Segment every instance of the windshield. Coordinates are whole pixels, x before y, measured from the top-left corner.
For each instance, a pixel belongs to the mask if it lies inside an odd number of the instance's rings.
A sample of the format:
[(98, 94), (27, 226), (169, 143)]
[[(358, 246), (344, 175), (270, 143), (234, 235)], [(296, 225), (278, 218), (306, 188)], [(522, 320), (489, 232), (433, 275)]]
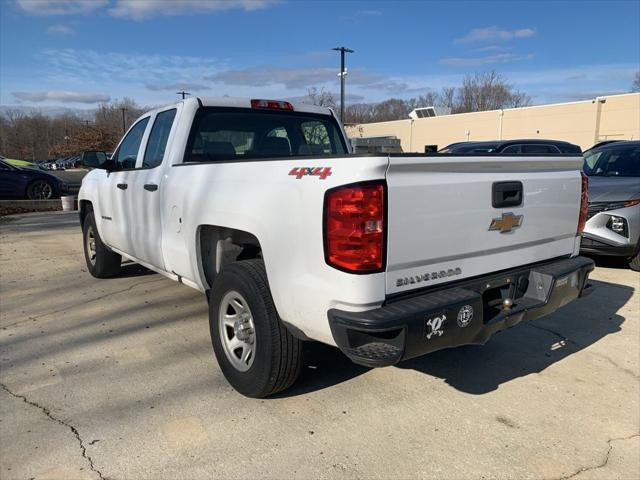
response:
[(597, 150), (593, 150), (585, 153), (583, 171), (590, 176), (609, 176), (632, 177), (640, 177), (640, 146), (618, 146)]
[(184, 162), (234, 160), (295, 156), (309, 156), (347, 154), (347, 149), (337, 123), (333, 116), (307, 113), (246, 109), (222, 108), (201, 108), (196, 116), (190, 135)]

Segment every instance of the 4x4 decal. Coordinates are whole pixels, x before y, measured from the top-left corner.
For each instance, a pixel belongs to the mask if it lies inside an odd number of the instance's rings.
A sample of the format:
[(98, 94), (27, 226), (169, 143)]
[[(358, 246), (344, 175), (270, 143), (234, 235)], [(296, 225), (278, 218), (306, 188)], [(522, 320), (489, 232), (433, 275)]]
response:
[(318, 176), (321, 181), (325, 179), (332, 174), (331, 167), (297, 167), (292, 169), (289, 173), (290, 176), (294, 176), (298, 179), (300, 179), (304, 176)]

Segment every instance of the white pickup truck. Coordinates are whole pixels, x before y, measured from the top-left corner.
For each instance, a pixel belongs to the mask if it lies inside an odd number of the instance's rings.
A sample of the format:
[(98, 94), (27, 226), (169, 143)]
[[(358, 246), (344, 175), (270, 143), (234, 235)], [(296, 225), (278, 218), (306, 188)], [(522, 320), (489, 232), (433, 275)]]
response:
[(339, 347), (353, 362), (368, 366), (383, 366), (459, 344), (484, 344), (495, 332), (546, 314), (591, 291), (586, 283), (594, 262), (579, 255), (580, 235), (587, 213), (587, 180), (581, 173), (582, 157), (577, 155), (407, 154), (351, 154), (343, 129), (330, 109), (281, 101), (220, 98), (193, 98), (149, 112), (136, 120), (109, 160), (85, 176), (78, 198), (87, 267), (99, 279), (119, 273), (122, 256), (207, 294), (212, 343), (220, 368), (233, 387), (247, 396), (263, 397), (290, 387), (301, 370), (303, 340), (315, 340)]

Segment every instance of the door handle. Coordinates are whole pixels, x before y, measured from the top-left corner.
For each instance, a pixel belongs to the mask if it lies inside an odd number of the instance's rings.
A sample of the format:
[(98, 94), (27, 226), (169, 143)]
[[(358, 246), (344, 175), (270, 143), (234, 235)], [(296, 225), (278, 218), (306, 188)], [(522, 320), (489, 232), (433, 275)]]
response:
[(158, 190), (158, 185), (156, 184), (145, 184), (144, 187), (145, 190), (153, 192)]
[(118, 185), (117, 183), (117, 188), (122, 190), (126, 190), (128, 188), (128, 184), (124, 183), (119, 183)]
[(523, 202), (523, 186), (521, 181), (506, 181), (504, 182), (494, 182), (492, 186), (492, 206), (495, 208), (503, 208), (521, 206)]

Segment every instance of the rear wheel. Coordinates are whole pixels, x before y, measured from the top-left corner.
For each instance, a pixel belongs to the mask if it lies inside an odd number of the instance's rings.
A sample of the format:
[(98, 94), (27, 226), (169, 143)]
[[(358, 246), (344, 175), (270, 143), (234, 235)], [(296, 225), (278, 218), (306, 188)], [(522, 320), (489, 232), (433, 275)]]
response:
[(54, 197), (54, 191), (53, 186), (48, 180), (36, 180), (30, 184), (27, 189), (27, 198), (31, 200), (48, 200)]
[(83, 241), (85, 258), (88, 269), (92, 276), (99, 278), (106, 278), (114, 276), (120, 272), (121, 264), (121, 256), (113, 252), (104, 245), (98, 233), (93, 212), (89, 212), (84, 219), (83, 228)]
[(215, 354), (224, 376), (237, 391), (249, 397), (262, 398), (286, 389), (292, 385), (300, 374), (302, 363), (302, 342), (291, 335), (279, 318), (270, 293), (263, 261), (258, 259), (251, 259), (230, 264), (219, 274), (213, 284), (211, 292), (209, 318), (212, 343)]

